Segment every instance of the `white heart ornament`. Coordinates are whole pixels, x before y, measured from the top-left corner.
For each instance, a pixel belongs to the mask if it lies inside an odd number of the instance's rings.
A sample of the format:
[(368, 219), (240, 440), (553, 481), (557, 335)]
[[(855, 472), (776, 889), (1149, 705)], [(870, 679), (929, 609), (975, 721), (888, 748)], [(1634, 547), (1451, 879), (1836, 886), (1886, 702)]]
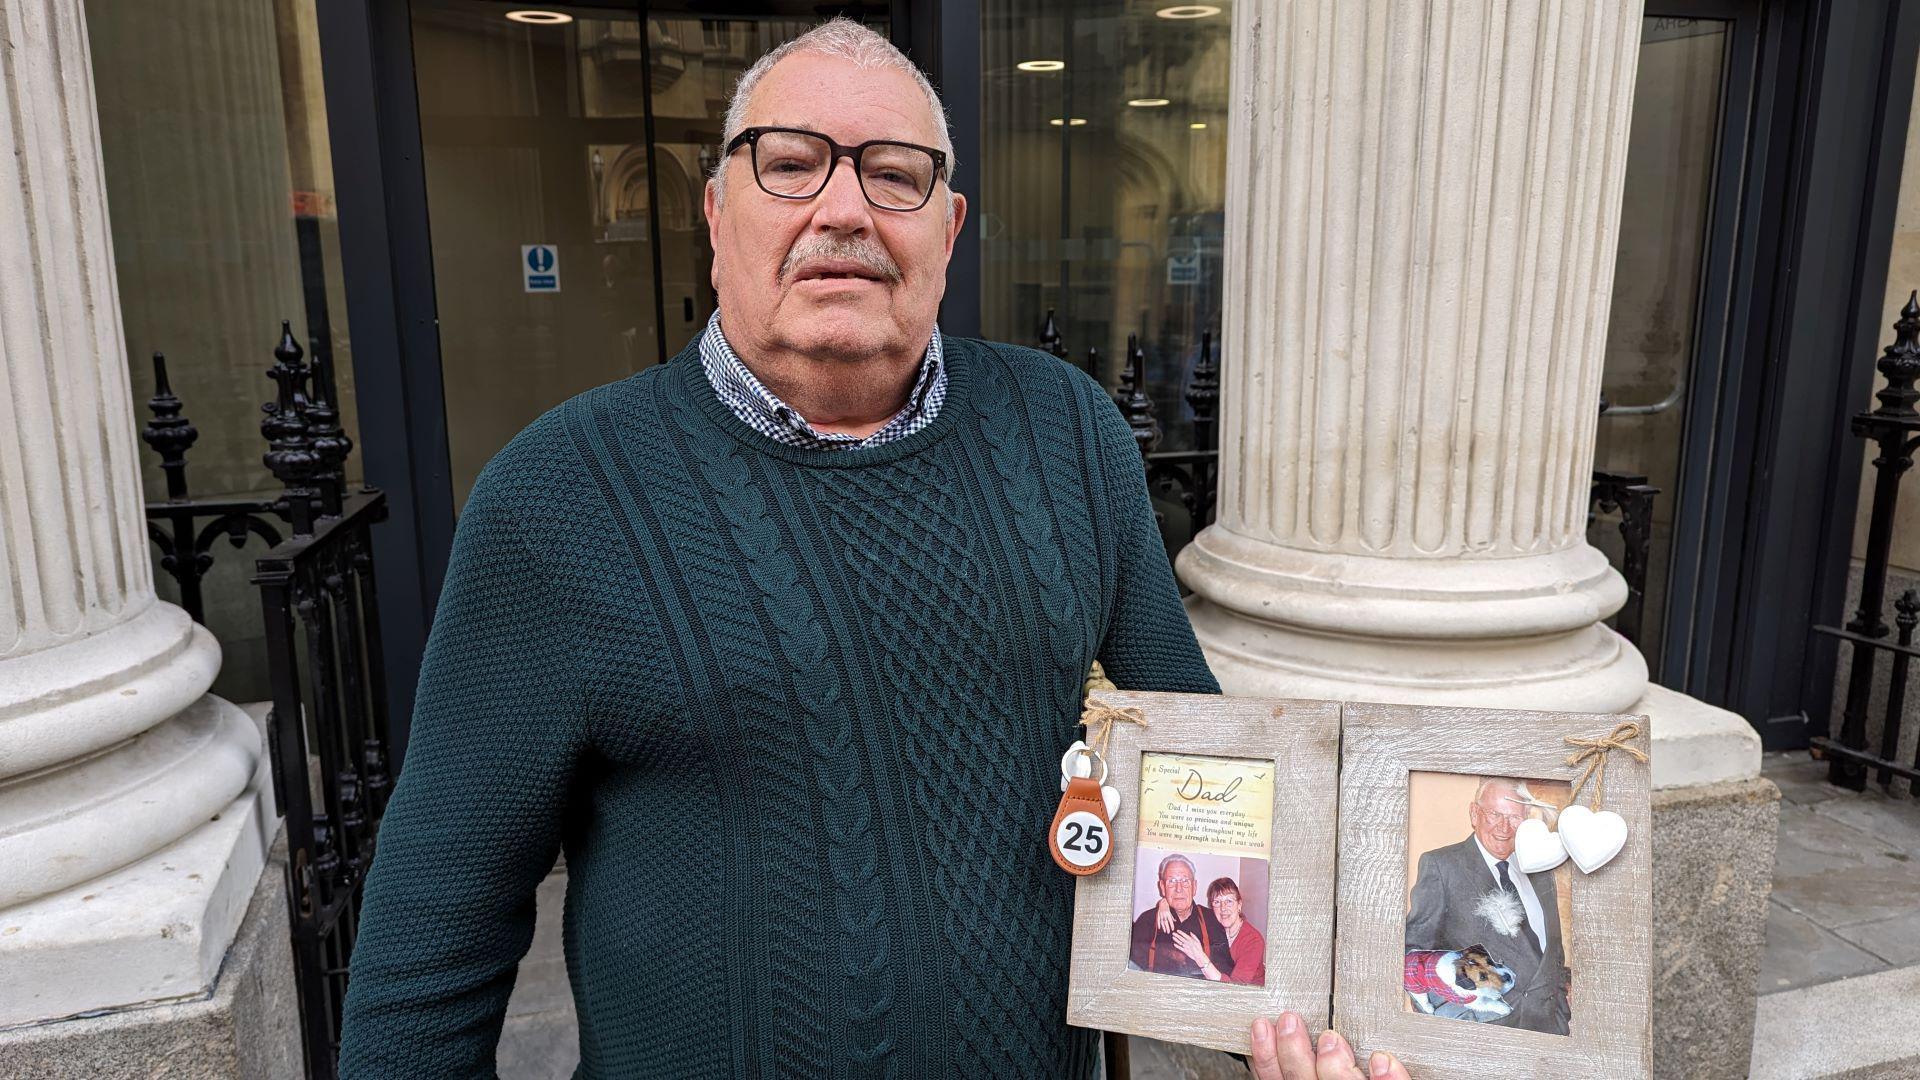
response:
[(1559, 836), (1569, 856), (1582, 871), (1590, 874), (1615, 857), (1623, 849), (1627, 836), (1627, 826), (1620, 815), (1611, 811), (1594, 812), (1584, 806), (1572, 805), (1561, 811), (1559, 821)]
[(1108, 818), (1110, 823), (1117, 818), (1120, 807), (1121, 798), (1118, 789), (1110, 785), (1102, 785), (1101, 792)]
[(1544, 822), (1538, 819), (1530, 819), (1521, 823), (1515, 835), (1514, 863), (1521, 872), (1530, 874), (1551, 870), (1568, 859), (1568, 852), (1559, 835), (1550, 831)]

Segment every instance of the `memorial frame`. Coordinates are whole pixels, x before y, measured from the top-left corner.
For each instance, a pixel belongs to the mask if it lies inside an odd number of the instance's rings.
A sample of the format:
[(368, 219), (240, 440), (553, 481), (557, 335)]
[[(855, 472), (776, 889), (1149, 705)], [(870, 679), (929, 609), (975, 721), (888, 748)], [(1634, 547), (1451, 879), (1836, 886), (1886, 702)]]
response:
[[(1315, 1030), (1328, 1026), (1332, 992), (1341, 708), (1339, 703), (1096, 690), (1089, 700), (1118, 709), (1139, 709), (1148, 724), (1114, 723), (1105, 754), (1109, 782), (1123, 794), (1122, 812), (1113, 824), (1113, 855), (1105, 870), (1077, 882), (1067, 1019), (1074, 1025), (1247, 1054), (1252, 1020), (1294, 1010)], [(1166, 753), (1272, 761), (1275, 767), (1266, 922), (1266, 980), (1261, 987), (1202, 982), (1128, 968), (1139, 825), (1138, 802), (1142, 753)]]
[[(1638, 749), (1651, 748), (1646, 717), (1351, 703), (1343, 707), (1338, 839), (1338, 936), (1333, 967), (1334, 1025), (1364, 1057), (1379, 1049), (1396, 1054), (1412, 1076), (1499, 1075), (1575, 1076), (1597, 1080), (1642, 1080), (1651, 1075), (1652, 901), (1650, 767), (1627, 754), (1612, 752), (1604, 777), (1604, 808), (1622, 815), (1628, 828), (1620, 854), (1588, 875), (1574, 868), (1570, 893), (1574, 930), (1566, 951), (1574, 1005), (1567, 1035), (1440, 1019), (1404, 1009), (1401, 981), (1407, 916), (1409, 787), (1411, 774), (1427, 772), (1577, 782), (1584, 767), (1569, 765), (1569, 738), (1598, 739), (1626, 720), (1639, 724)], [(1577, 800), (1592, 805), (1591, 785)]]

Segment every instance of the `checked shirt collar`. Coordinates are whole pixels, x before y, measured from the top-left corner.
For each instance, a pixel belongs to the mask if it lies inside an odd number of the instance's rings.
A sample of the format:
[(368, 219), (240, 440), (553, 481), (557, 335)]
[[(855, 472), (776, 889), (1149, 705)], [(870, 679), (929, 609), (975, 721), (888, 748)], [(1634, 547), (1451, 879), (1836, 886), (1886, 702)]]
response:
[(733, 351), (721, 331), (719, 311), (713, 313), (698, 345), (702, 367), (717, 396), (738, 418), (758, 432), (788, 446), (809, 449), (852, 449), (878, 446), (914, 434), (934, 421), (944, 400), (948, 376), (942, 359), (942, 338), (937, 326), (934, 330), (906, 405), (880, 429), (865, 437), (815, 430), (800, 414), (765, 386)]

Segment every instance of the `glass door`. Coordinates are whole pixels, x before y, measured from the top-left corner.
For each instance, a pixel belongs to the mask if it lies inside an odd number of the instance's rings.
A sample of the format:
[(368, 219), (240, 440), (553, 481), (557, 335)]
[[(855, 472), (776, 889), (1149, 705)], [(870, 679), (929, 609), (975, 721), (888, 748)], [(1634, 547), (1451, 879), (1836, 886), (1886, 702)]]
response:
[[(719, 144), (728, 97), (741, 73), (764, 53), (815, 25), (818, 18), (787, 3), (721, 19), (658, 11), (644, 18), (634, 5), (525, 7), (491, 0), (411, 0), (411, 33), (427, 199), (453, 504), (461, 507), (484, 464), (516, 433), (550, 407), (587, 388), (625, 377), (673, 355), (698, 333), (715, 307), (702, 187)], [(887, 33), (887, 19), (867, 21)]]
[[(1732, 23), (1722, 19), (1649, 15), (1643, 21), (1603, 382), (1603, 409), (1597, 426), (1595, 470), (1643, 477), (1659, 491), (1652, 505), (1638, 646), (1659, 679), (1677, 506), (1690, 492), (1682, 482), (1684, 436), (1694, 398), (1688, 391), (1700, 330), (1700, 307), (1709, 254), (1707, 243), (1723, 105), (1722, 97)], [(1601, 518), (1590, 529), (1590, 539), (1619, 566), (1627, 564), (1626, 541), (1616, 521)]]

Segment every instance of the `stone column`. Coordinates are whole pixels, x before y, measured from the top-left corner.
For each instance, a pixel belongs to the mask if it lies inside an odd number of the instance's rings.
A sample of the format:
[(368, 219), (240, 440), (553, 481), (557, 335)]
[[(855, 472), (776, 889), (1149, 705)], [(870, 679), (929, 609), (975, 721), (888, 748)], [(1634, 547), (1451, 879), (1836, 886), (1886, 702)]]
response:
[(221, 663), (218, 644), (179, 609), (156, 599), (141, 495), (127, 363), (114, 275), (84, 20), (80, 0), (0, 0), (0, 249), (10, 253), (0, 284), (0, 537), (0, 972), (0, 1028), (208, 990), (260, 876), (273, 824), (258, 727), (244, 711), (206, 693)]
[(1640, 697), (1648, 676), (1639, 653), (1598, 622), (1623, 605), (1626, 585), (1584, 535), (1639, 28), (1639, 3), (1361, 1), (1256, 4), (1238, 24), (1230, 137), (1227, 274), (1222, 475), (1217, 522), (1181, 555), (1180, 575), (1199, 596), (1192, 618), (1220, 678), (1242, 693), (1395, 700), (1601, 711), (1624, 711)]
[(1641, 0), (1250, 0), (1236, 4), (1228, 176), (1221, 483), (1216, 522), (1179, 555), (1195, 630), (1228, 694), (1649, 714), (1655, 742), (1658, 1073), (1664, 1077), (1743, 1076), (1771, 861), (1775, 791), (1758, 777), (1759, 739), (1740, 717), (1652, 685), (1639, 652), (1600, 622), (1626, 601), (1625, 583), (1584, 536), (1641, 25)]

